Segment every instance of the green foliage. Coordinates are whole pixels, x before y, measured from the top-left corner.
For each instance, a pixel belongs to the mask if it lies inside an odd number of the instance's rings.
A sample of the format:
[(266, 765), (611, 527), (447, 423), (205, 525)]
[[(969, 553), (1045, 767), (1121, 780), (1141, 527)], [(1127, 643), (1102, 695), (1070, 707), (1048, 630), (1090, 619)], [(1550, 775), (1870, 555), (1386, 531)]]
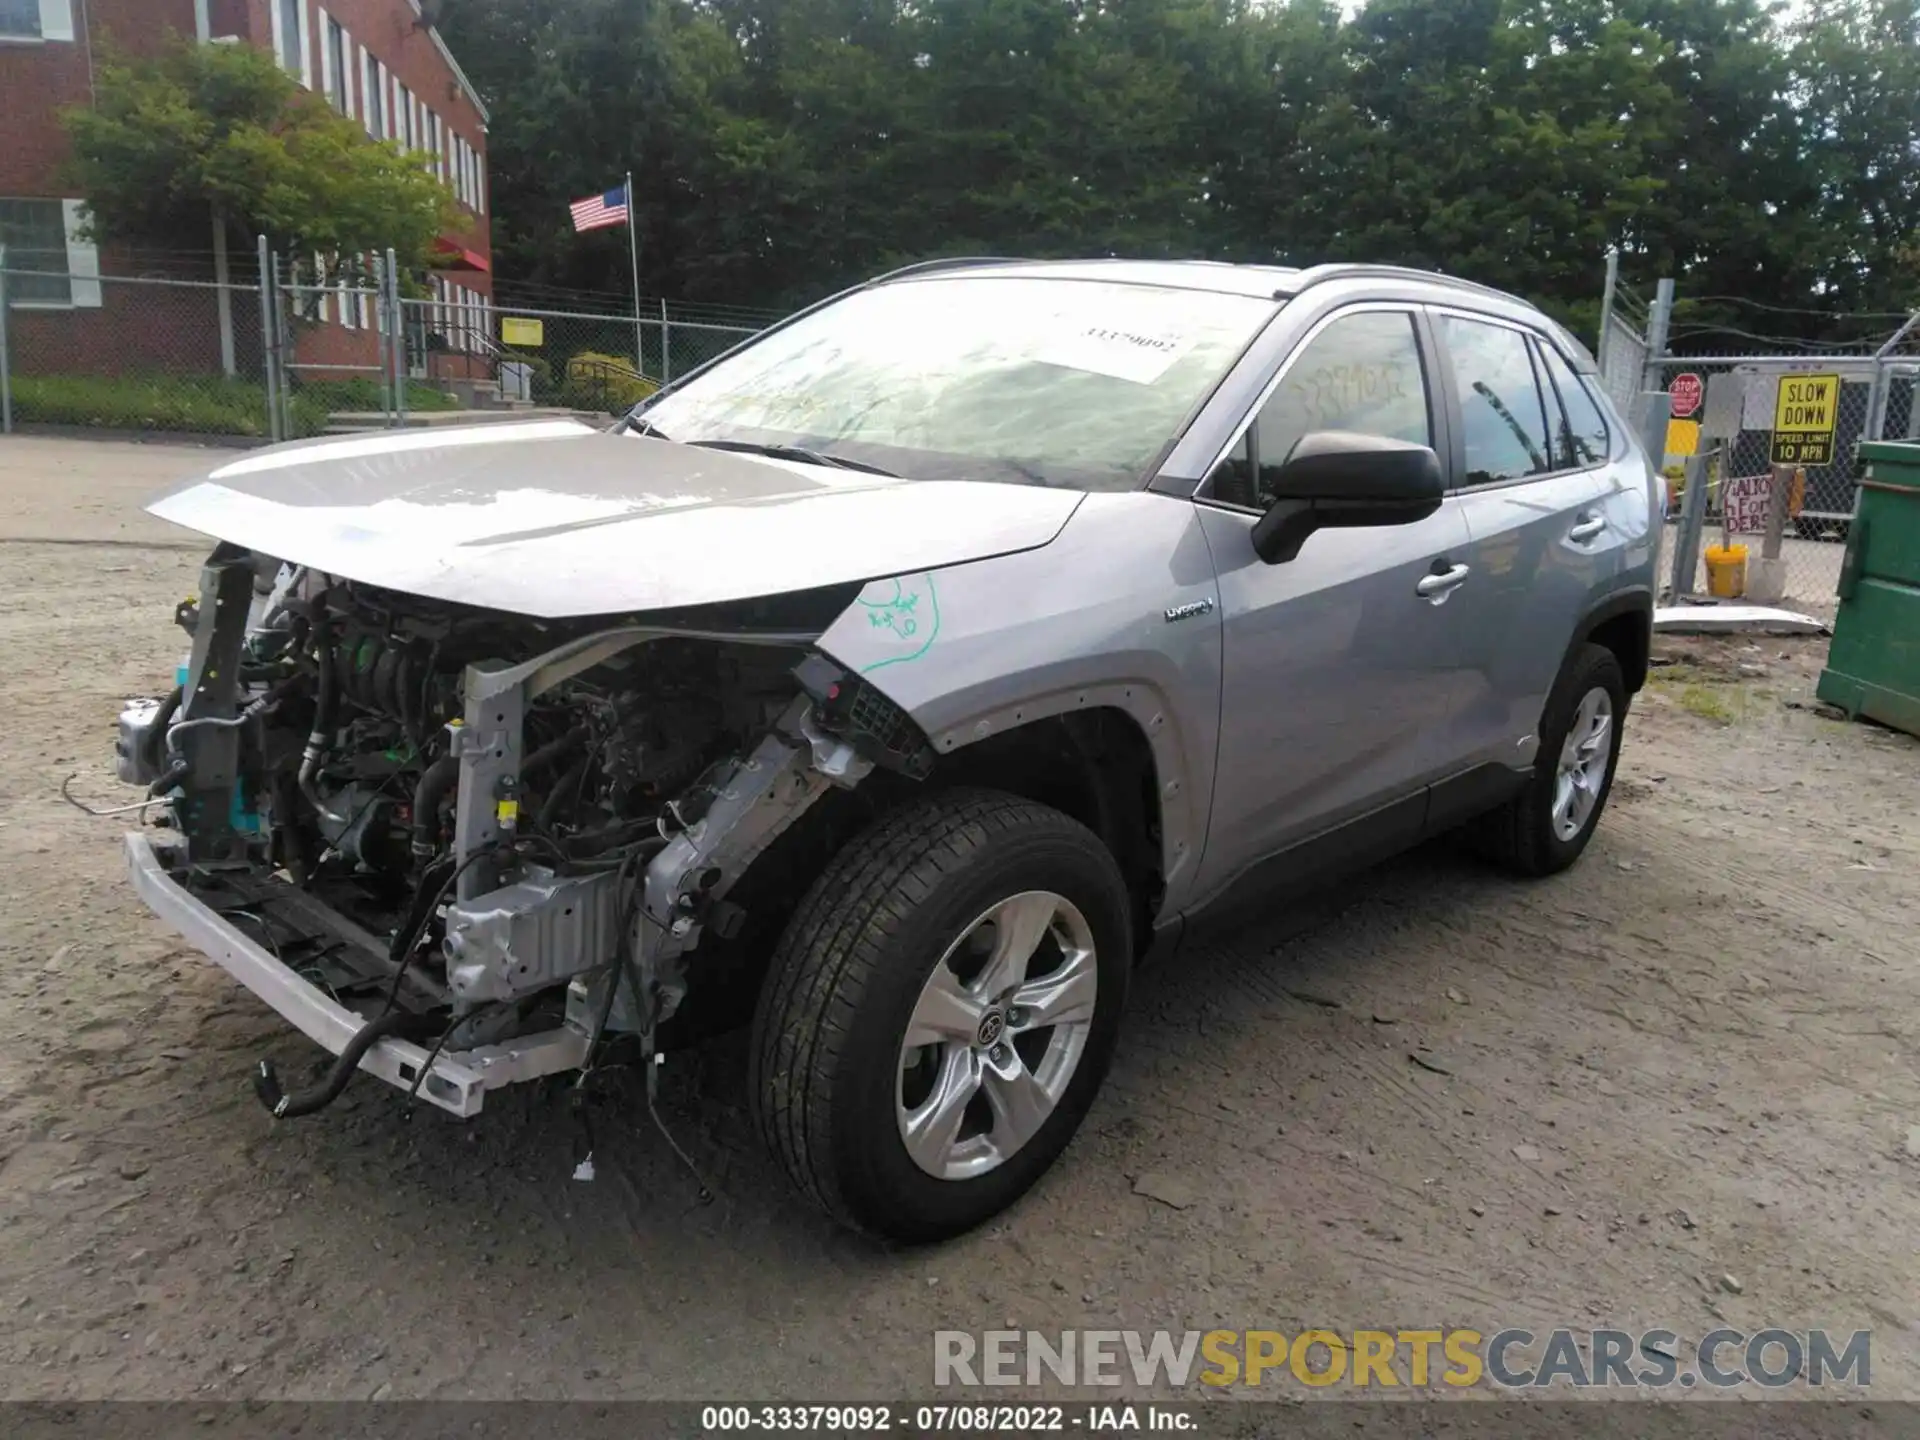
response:
[[(565, 205), (634, 171), (644, 287), (693, 300), (790, 306), (899, 262), (950, 253), (1170, 255), (1301, 264), (1340, 258), (1421, 263), (1524, 292), (1590, 333), (1604, 248), (1618, 244), (1630, 284), (1676, 274), (1683, 293), (1818, 310), (1897, 310), (1920, 299), (1920, 0), (1421, 0), (1019, 0), (443, 0), (440, 24), (492, 106), (496, 252), (504, 275), (589, 289), (626, 290), (626, 238), (618, 229), (575, 237)], [(1708, 303), (1686, 317), (1696, 334), (1731, 321)]]
[(194, 45), (182, 41), (153, 59), (106, 58), (97, 72), (94, 103), (63, 114), (72, 143), (74, 180), (87, 198), (91, 227), (97, 238), (167, 244), (205, 232), (209, 214), (221, 215), (240, 237), (266, 233), (283, 254), (335, 258), (393, 249), (408, 266), (425, 265), (435, 236), (459, 223), (450, 193), (420, 162), (389, 142), (373, 142), (360, 126), (299, 85), (267, 53), (246, 45)]
[(656, 391), (659, 384), (635, 371), (631, 361), (623, 357), (592, 351), (583, 351), (572, 356), (566, 363), (563, 383), (554, 397), (560, 404), (612, 413), (627, 410)]
[[(15, 416), (19, 422), (155, 431), (262, 437), (268, 435), (268, 416), (262, 384), (211, 377), (149, 376), (15, 376), (11, 382)], [(295, 436), (318, 435), (328, 422), (328, 407), (309, 394), (296, 393), (292, 403)]]

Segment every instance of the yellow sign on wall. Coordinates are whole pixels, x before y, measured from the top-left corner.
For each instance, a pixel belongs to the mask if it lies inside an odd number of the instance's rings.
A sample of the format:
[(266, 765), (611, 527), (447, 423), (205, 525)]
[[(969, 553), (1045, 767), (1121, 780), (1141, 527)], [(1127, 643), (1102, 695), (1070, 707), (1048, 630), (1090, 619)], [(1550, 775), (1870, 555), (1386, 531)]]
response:
[(503, 316), (501, 320), (501, 343), (511, 346), (529, 348), (540, 348), (544, 342), (544, 324), (542, 320), (530, 318)]
[(1778, 381), (1770, 461), (1775, 464), (1824, 465), (1831, 463), (1840, 382), (1838, 374), (1784, 375)]

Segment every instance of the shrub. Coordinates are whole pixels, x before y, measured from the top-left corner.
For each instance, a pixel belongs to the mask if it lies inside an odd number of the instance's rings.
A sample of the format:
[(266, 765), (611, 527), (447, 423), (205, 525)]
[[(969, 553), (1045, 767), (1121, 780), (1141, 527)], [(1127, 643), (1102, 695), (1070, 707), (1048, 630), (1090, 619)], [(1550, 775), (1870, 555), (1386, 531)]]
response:
[[(296, 381), (295, 398), (309, 397), (332, 412), (367, 412), (384, 410), (385, 402), (380, 382), (365, 375), (341, 379)], [(453, 410), (460, 407), (453, 397), (420, 381), (409, 380), (406, 387), (407, 404), (410, 411), (428, 412)]]
[(627, 410), (659, 389), (658, 383), (637, 372), (630, 360), (601, 352), (583, 351), (567, 360), (564, 384), (558, 397), (563, 404), (612, 412)]

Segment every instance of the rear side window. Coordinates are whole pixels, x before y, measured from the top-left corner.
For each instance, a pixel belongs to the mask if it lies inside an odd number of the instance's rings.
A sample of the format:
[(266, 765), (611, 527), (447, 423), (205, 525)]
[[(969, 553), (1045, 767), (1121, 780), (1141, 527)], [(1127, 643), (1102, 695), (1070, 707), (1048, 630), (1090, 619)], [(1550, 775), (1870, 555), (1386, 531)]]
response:
[(1609, 449), (1609, 432), (1603, 415), (1583, 380), (1551, 345), (1537, 344), (1536, 351), (1541, 358), (1551, 385), (1550, 394), (1558, 394), (1558, 407), (1549, 399), (1549, 415), (1554, 421), (1553, 460), (1555, 469), (1574, 469), (1591, 467), (1605, 462)]
[(1297, 443), (1309, 431), (1336, 431), (1368, 434), (1432, 445), (1432, 435), (1425, 377), (1410, 311), (1368, 312), (1345, 315), (1333, 320), (1292, 357), (1281, 380), (1250, 428), (1215, 470), (1210, 487), (1212, 499), (1262, 510), (1272, 502), (1274, 478)]
[(1439, 317), (1439, 328), (1453, 365), (1463, 422), (1466, 472), (1460, 483), (1471, 485), (1548, 473), (1554, 469), (1542, 396), (1526, 337), (1519, 330), (1450, 315)]

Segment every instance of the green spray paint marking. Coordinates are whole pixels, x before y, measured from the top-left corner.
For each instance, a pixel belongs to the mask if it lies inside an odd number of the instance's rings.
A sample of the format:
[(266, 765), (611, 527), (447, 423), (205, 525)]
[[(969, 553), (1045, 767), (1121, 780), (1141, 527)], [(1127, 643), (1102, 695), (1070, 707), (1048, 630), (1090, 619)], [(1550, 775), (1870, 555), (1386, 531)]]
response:
[(938, 600), (931, 575), (910, 577), (911, 585), (897, 578), (892, 581), (893, 593), (888, 599), (873, 602), (862, 597), (858, 602), (867, 613), (871, 629), (889, 630), (904, 643), (918, 646), (907, 653), (892, 655), (860, 667), (864, 675), (887, 666), (918, 660), (930, 650), (939, 633), (940, 621)]

